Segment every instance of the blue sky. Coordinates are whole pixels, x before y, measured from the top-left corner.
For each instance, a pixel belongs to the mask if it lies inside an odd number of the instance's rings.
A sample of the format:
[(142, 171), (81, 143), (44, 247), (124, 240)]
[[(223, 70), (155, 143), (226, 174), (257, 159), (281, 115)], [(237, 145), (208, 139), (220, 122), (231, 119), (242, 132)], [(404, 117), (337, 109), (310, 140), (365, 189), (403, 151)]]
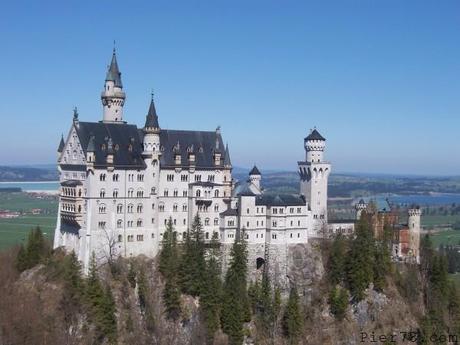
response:
[(459, 175), (460, 169), (460, 1), (454, 1), (282, 1), (99, 1), (11, 1), (3, 3), (0, 15), (0, 119), (0, 164), (53, 163), (60, 134), (69, 130), (73, 106), (78, 106), (81, 121), (98, 121), (103, 116), (100, 95), (114, 39), (126, 94), (125, 120), (142, 126), (148, 106), (150, 90), (154, 89), (160, 124), (163, 128), (214, 130), (219, 124), (230, 148), (234, 165), (249, 166), (256, 162), (262, 169), (296, 169), (296, 162), (304, 158), (303, 139), (314, 125), (327, 139), (327, 158), (333, 162), (335, 171)]

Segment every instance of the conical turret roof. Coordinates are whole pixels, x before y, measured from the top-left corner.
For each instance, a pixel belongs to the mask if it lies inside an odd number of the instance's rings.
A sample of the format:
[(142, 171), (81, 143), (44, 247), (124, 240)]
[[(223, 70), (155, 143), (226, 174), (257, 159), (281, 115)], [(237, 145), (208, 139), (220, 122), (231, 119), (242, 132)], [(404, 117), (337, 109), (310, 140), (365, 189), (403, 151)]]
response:
[(225, 150), (224, 163), (225, 166), (231, 166), (230, 154), (229, 153), (228, 143), (227, 142)]
[(323, 141), (327, 140), (314, 128), (311, 132), (305, 139), (306, 140), (318, 140)]
[(60, 154), (63, 150), (65, 145), (63, 137), (63, 136), (62, 134), (58, 149), (58, 151)]
[(249, 173), (249, 175), (261, 175), (261, 174), (257, 167), (256, 166), (255, 164), (254, 166)]
[(158, 117), (156, 112), (155, 103), (154, 105), (153, 95), (152, 97), (149, 108), (148, 113), (146, 117), (145, 128), (149, 128), (147, 127), (154, 128), (159, 128)]
[(113, 81), (115, 86), (121, 88), (122, 88), (121, 74), (119, 70), (116, 56), (116, 52), (114, 48), (111, 63), (108, 69), (106, 77), (106, 81)]

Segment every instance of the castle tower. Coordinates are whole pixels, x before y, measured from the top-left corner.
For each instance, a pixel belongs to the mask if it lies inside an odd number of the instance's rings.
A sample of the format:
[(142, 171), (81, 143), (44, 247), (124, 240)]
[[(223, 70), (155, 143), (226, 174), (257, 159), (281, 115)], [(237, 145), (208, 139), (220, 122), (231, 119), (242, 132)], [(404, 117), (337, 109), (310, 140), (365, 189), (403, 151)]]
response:
[(106, 77), (103, 91), (101, 94), (101, 99), (103, 106), (103, 122), (119, 123), (123, 123), (123, 108), (126, 96), (122, 89), (121, 74), (118, 67), (115, 48), (114, 48), (110, 66), (109, 66)]
[(421, 221), (421, 211), (418, 206), (408, 210), (408, 216), (409, 238), (409, 247), (411, 254), (415, 259), (417, 263), (420, 263), (420, 243)]
[(319, 236), (323, 227), (327, 225), (327, 205), (328, 183), (328, 179), (331, 169), (331, 164), (325, 161), (323, 156), (325, 148), (326, 139), (314, 128), (304, 140), (304, 146), (306, 153), (306, 157), (305, 161), (298, 162), (300, 178), (300, 192), (305, 198), (308, 208), (311, 212), (313, 220), (313, 228), (309, 235), (313, 236)]
[(254, 166), (250, 172), (249, 173), (249, 181), (251, 184), (251, 189), (256, 195), (261, 194), (261, 188), (260, 184), (261, 180), (261, 174), (255, 164)]
[(157, 115), (153, 97), (153, 93), (151, 99), (148, 112), (143, 130), (144, 134), (143, 143), (143, 156), (152, 156), (155, 152), (157, 155), (160, 151), (160, 139), (159, 135), (160, 131), (160, 128)]
[(361, 200), (355, 205), (356, 214), (356, 218), (358, 221), (361, 217), (362, 212), (367, 209), (367, 204), (365, 203), (363, 199), (359, 199)]

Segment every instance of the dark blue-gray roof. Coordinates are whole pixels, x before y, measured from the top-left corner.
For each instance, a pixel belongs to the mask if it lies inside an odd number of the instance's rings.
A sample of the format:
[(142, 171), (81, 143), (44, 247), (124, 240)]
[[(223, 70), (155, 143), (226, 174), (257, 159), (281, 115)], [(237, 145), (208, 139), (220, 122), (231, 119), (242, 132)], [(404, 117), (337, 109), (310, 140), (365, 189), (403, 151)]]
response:
[[(175, 161), (175, 155), (179, 154), (181, 157), (181, 165), (185, 166), (189, 166), (189, 156), (192, 152), (195, 156), (195, 166), (203, 168), (215, 168), (214, 159), (214, 152), (220, 148), (224, 147), (221, 135), (215, 131), (198, 131), (176, 130), (162, 130), (160, 132), (160, 137), (161, 155), (160, 164), (165, 167), (172, 166), (176, 166)], [(217, 166), (223, 167), (224, 157), (221, 155), (221, 164)], [(216, 141), (218, 144), (219, 148), (216, 148)]]
[(115, 49), (114, 48), (111, 63), (108, 69), (106, 77), (106, 81), (113, 81), (115, 86), (122, 88), (121, 75), (121, 74), (119, 70), (117, 62)]
[(84, 122), (79, 122), (75, 127), (81, 144), (86, 154), (88, 150), (95, 153), (95, 158), (94, 167), (102, 166), (101, 167), (107, 166), (107, 157), (109, 146), (109, 139), (111, 139), (113, 151), (113, 166), (120, 168), (136, 168), (143, 169), (145, 166), (142, 156), (142, 141), (139, 136), (139, 132), (136, 126), (122, 123)]
[(261, 174), (257, 167), (256, 166), (255, 164), (254, 166), (249, 173), (249, 175), (261, 175)]
[(158, 116), (157, 115), (154, 102), (153, 97), (152, 97), (149, 108), (148, 113), (146, 117), (145, 128), (159, 128)]
[(315, 129), (304, 139), (307, 140), (316, 140), (325, 141), (326, 139)]
[(275, 206), (305, 206), (306, 204), (305, 199), (301, 196), (297, 195), (285, 194), (279, 195), (261, 195), (256, 197), (256, 205)]
[(58, 149), (58, 153), (61, 153), (63, 150), (65, 145), (63, 136), (62, 134)]

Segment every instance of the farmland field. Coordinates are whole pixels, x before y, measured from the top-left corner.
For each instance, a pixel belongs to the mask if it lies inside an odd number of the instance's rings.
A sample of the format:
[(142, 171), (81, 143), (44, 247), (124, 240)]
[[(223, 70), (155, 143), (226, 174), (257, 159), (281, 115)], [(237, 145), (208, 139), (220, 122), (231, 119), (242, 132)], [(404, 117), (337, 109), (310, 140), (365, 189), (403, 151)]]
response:
[(442, 231), (431, 235), (431, 239), (433, 243), (434, 248), (438, 248), (440, 244), (442, 244), (457, 245), (460, 241), (460, 231), (458, 230), (445, 230), (447, 231)]
[(29, 194), (21, 192), (17, 192), (13, 193), (0, 193), (0, 209), (14, 211), (27, 211), (35, 208), (39, 208), (43, 210), (48, 213), (56, 213), (57, 209), (57, 199), (49, 196), (38, 198)]
[(39, 226), (47, 238), (51, 240), (53, 239), (56, 220), (56, 216), (42, 216), (38, 215), (36, 216), (27, 216), (10, 219), (0, 219), (0, 250), (2, 250), (20, 243), (26, 238), (29, 231), (34, 227)]

